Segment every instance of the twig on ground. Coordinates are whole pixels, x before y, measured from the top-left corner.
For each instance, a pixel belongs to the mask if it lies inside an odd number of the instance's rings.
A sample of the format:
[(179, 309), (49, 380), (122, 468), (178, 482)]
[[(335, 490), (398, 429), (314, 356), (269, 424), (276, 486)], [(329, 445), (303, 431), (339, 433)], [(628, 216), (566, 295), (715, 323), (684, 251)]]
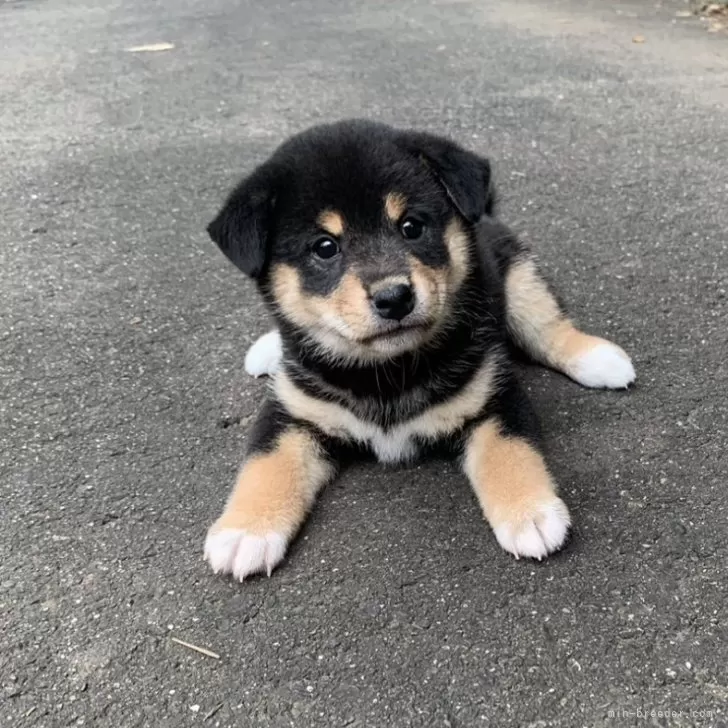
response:
[(222, 708), (224, 704), (223, 703), (219, 703), (218, 705), (213, 708), (204, 716), (203, 720), (206, 721), (213, 717)]
[(220, 655), (206, 648), (202, 647), (196, 645), (179, 639), (175, 637), (170, 637), (171, 641), (204, 655), (216, 659), (220, 660)]

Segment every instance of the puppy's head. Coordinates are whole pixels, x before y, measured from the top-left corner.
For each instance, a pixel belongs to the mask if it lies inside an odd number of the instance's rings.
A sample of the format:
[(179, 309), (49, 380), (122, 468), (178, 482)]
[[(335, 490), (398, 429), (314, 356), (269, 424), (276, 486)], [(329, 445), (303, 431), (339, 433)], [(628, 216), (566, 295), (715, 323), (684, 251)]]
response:
[(334, 356), (361, 361), (383, 360), (420, 347), (444, 325), (451, 304), (472, 265), (470, 226), (492, 209), (489, 164), (480, 158), (443, 139), (426, 134), (398, 131), (379, 124), (357, 121), (316, 127), (289, 140), (264, 164), (238, 186), (207, 231), (234, 264), (257, 281), (276, 314)]

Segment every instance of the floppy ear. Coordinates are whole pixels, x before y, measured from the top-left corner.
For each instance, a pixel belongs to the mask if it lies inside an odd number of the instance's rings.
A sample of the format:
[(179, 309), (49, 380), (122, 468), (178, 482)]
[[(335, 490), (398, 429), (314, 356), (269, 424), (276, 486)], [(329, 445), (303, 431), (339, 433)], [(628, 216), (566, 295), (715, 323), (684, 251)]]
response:
[(488, 160), (466, 150), (449, 140), (425, 133), (410, 132), (403, 134), (405, 147), (425, 161), (445, 189), (453, 204), (465, 219), (472, 223), (476, 222), (485, 214), (492, 215), (495, 207), (495, 193), (491, 183), (491, 172)]
[(274, 198), (274, 176), (271, 170), (264, 166), (259, 168), (233, 191), (223, 207), (213, 221), (207, 226), (207, 231), (211, 238), (232, 262), (245, 273), (254, 278), (259, 277), (263, 271), (267, 261), (269, 230)]

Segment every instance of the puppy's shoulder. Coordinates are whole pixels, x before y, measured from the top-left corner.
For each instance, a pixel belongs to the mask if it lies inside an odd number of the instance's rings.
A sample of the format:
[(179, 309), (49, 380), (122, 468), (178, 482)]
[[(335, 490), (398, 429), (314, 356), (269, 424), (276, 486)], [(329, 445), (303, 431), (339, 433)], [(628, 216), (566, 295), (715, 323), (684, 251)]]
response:
[(485, 216), (472, 227), (481, 265), (485, 267), (494, 267), (501, 277), (511, 264), (516, 260), (530, 255), (530, 247), (520, 239), (513, 230), (496, 218)]

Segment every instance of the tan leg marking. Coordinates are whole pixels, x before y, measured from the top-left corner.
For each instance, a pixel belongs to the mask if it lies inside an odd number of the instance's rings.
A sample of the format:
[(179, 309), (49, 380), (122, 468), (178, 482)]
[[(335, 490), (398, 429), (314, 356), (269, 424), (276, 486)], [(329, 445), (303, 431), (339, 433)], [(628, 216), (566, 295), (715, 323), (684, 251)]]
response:
[(387, 217), (394, 223), (398, 222), (406, 210), (407, 202), (405, 196), (397, 192), (390, 192), (385, 197), (384, 204)]
[(327, 232), (334, 236), (338, 237), (342, 235), (345, 228), (345, 224), (343, 216), (340, 212), (333, 210), (325, 210), (319, 214), (317, 221), (318, 225)]
[(331, 473), (331, 468), (321, 455), (320, 447), (310, 434), (295, 430), (283, 434), (272, 452), (253, 456), (243, 467), (237, 478), (224, 512), (215, 525), (216, 530), (223, 528), (243, 528), (255, 533), (259, 533), (272, 529), (292, 535), (301, 523), (319, 490)]
[(576, 328), (572, 321), (562, 312), (532, 259), (515, 260), (507, 271), (505, 284), (508, 326), (519, 345), (536, 360), (564, 373), (585, 386), (619, 388), (628, 386), (635, 378), (633, 367), (627, 354), (618, 346), (602, 338), (586, 334)]
[(570, 521), (568, 510), (556, 493), (556, 488), (541, 454), (524, 439), (503, 436), (499, 420), (493, 418), (478, 426), (470, 437), (466, 447), (465, 470), (481, 505), (484, 514), (502, 547), (517, 557), (526, 556), (539, 559), (558, 549), (566, 538)]
[(265, 570), (269, 573), (283, 557), (288, 543), (302, 523), (318, 492), (333, 475), (334, 468), (324, 457), (320, 446), (310, 434), (302, 430), (291, 430), (280, 436), (273, 452), (253, 455), (244, 465), (238, 477), (223, 513), (209, 530), (205, 546), (205, 555), (215, 572), (231, 573), (241, 580), (250, 574)]

